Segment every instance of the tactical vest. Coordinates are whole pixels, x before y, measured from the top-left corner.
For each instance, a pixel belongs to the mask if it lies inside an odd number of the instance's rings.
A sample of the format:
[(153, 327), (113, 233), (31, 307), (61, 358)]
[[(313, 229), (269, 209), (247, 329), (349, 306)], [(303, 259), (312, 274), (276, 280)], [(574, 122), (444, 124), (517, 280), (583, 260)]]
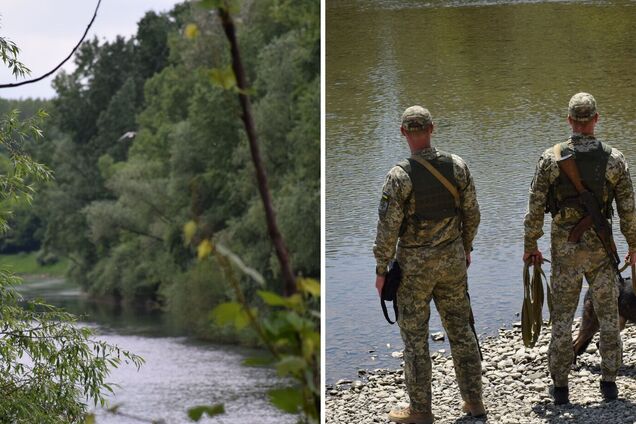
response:
[[(455, 205), (455, 201), (453, 197), (446, 187), (425, 168), (414, 159), (409, 158), (397, 163), (409, 176), (412, 183), (412, 191), (409, 197), (415, 195), (415, 213), (411, 218), (418, 220), (438, 220), (458, 215), (458, 211)], [(438, 152), (438, 156), (428, 161), (445, 177), (457, 188), (458, 184), (454, 175), (454, 169), (452, 157), (450, 154), (443, 152)]]
[[(611, 205), (613, 200), (613, 194), (611, 189), (606, 183), (605, 175), (608, 161), (613, 147), (601, 142), (596, 150), (585, 152), (575, 151), (568, 147), (568, 143), (561, 143), (561, 153), (562, 157), (573, 154), (578, 168), (583, 185), (594, 194), (602, 211), (608, 219), (612, 213)], [(561, 172), (554, 184), (554, 210), (549, 210), (553, 215), (564, 207), (582, 208), (578, 202), (578, 193), (575, 188), (566, 175)], [(607, 200), (603, 201), (604, 193), (607, 187)]]

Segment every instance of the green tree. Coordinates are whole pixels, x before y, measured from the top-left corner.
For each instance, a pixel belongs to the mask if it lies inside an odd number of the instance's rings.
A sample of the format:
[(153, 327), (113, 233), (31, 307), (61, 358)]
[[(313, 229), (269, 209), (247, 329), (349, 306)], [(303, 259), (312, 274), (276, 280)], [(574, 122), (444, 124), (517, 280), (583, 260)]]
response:
[[(118, 365), (123, 358), (141, 366), (141, 358), (106, 343), (92, 340), (90, 329), (80, 327), (73, 316), (51, 306), (37, 302), (23, 302), (14, 287), (20, 281), (6, 270), (0, 268), (0, 314), (2, 321), (0, 332), (0, 417), (9, 422), (31, 422), (54, 423), (82, 422), (86, 413), (88, 401), (98, 404), (105, 404), (104, 392), (112, 390), (105, 380), (111, 367)], [(9, 161), (4, 174), (0, 175), (0, 194), (3, 200), (20, 199), (30, 200), (34, 192), (33, 183), (45, 181), (51, 177), (50, 171), (45, 167), (33, 161), (24, 150), (25, 141), (29, 138), (40, 139), (42, 134), (38, 124), (45, 114), (41, 112), (30, 119), (21, 122), (17, 110), (0, 119), (0, 147)], [(7, 228), (7, 221), (0, 217), (0, 227)]]
[[(38, 302), (25, 302), (13, 287), (21, 281), (5, 269), (0, 269), (0, 313), (2, 324), (0, 331), (0, 416), (5, 422), (76, 423), (83, 422), (87, 411), (87, 401), (102, 405), (106, 402), (104, 393), (112, 390), (105, 380), (111, 368), (118, 365), (122, 360), (130, 361), (140, 367), (142, 358), (103, 342), (93, 340), (91, 330), (78, 325), (75, 317), (51, 306)], [(42, 110), (24, 121), (20, 119), (18, 111), (14, 110), (0, 117), (0, 151), (6, 159), (0, 179), (0, 198), (5, 203), (20, 200), (30, 202), (34, 193), (34, 185), (51, 179), (51, 173), (46, 167), (32, 160), (26, 149), (27, 143), (42, 139), (41, 121), (46, 115)], [(15, 45), (0, 37), (0, 59), (16, 73), (24, 75), (28, 69), (18, 61), (19, 50)], [(0, 228), (6, 231), (8, 227), (7, 220), (0, 216)]]
[[(206, 278), (194, 250), (183, 242), (182, 224), (190, 220), (196, 221), (200, 237), (211, 238), (226, 245), (265, 278), (265, 287), (256, 288), (246, 276), (239, 279), (248, 300), (262, 305), (257, 289), (283, 293), (282, 274), (268, 231), (242, 122), (240, 105), (231, 87), (234, 76), (223, 28), (203, 9), (190, 2), (163, 14), (148, 13), (139, 23), (136, 37), (104, 43), (93, 40), (83, 44), (76, 59), (77, 69), (71, 74), (60, 74), (54, 82), (59, 96), (53, 101), (53, 137), (40, 150), (44, 162), (56, 171), (56, 179), (35, 202), (37, 221), (19, 217), (21, 229), (39, 221), (45, 227), (34, 232), (43, 240), (43, 250), (70, 258), (69, 277), (91, 293), (164, 308), (187, 322), (197, 335), (221, 340), (253, 343), (253, 339), (209, 321), (210, 309), (233, 298), (230, 290), (211, 290), (211, 281), (223, 281), (223, 274), (219, 267), (204, 266), (211, 278)], [(320, 274), (319, 49), (319, 3), (314, 0), (297, 1), (267, 0), (241, 3), (237, 28), (248, 79), (254, 83), (249, 91), (279, 226), (298, 274), (316, 279)], [(187, 36), (194, 27), (199, 36)]]

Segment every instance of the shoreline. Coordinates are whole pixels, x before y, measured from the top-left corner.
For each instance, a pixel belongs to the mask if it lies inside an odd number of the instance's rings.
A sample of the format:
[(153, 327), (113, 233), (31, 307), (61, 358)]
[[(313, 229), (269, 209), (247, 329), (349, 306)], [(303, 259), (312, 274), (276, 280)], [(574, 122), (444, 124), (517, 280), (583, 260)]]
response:
[[(618, 373), (619, 400), (612, 402), (604, 402), (599, 390), (600, 372), (600, 357), (596, 345), (598, 333), (594, 338), (587, 351), (579, 357), (570, 374), (570, 405), (555, 406), (548, 391), (551, 384), (547, 364), (547, 348), (550, 337), (550, 326), (545, 324), (535, 347), (527, 350), (523, 345), (520, 328), (500, 329), (498, 336), (488, 336), (480, 341), (484, 357), (482, 377), (485, 404), (488, 414), (486, 418), (474, 418), (464, 415), (461, 411), (462, 404), (455, 378), (451, 355), (431, 354), (433, 366), (432, 381), (433, 397), (432, 408), (436, 423), (508, 423), (512, 424), (551, 423), (636, 423), (636, 326), (628, 326), (621, 334), (623, 345), (623, 364)], [(387, 416), (391, 408), (408, 406), (408, 396), (404, 385), (402, 369), (359, 370), (359, 380), (346, 380), (343, 384), (326, 385), (325, 402), (326, 424), (346, 424), (355, 422), (360, 424), (389, 423)], [(578, 331), (580, 319), (574, 321), (574, 334)]]

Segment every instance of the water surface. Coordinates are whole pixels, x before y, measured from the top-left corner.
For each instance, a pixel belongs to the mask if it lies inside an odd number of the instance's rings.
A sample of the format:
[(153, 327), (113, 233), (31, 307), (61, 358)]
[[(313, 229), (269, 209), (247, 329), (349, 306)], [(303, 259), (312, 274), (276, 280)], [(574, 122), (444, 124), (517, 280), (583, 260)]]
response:
[[(181, 335), (183, 330), (171, 324), (169, 316), (158, 312), (150, 313), (91, 301), (82, 296), (77, 288), (59, 279), (47, 280), (20, 285), (20, 290), (26, 298), (37, 297), (82, 317), (82, 325), (88, 325), (95, 330), (99, 338), (143, 357), (146, 362), (139, 371), (132, 365), (122, 365), (113, 371), (107, 381), (116, 384), (115, 395), (109, 398), (111, 406), (120, 405), (120, 412), (148, 419), (163, 420), (167, 423), (189, 423), (186, 410), (190, 407), (223, 403), (227, 413), (215, 419), (204, 419), (199, 422), (290, 424), (296, 423), (296, 416), (280, 412), (268, 403), (266, 391), (284, 384), (276, 376), (273, 369), (246, 367), (240, 365), (245, 358), (260, 353), (252, 350), (195, 341)], [(97, 409), (97, 424), (139, 423), (139, 420), (109, 414), (103, 409)]]

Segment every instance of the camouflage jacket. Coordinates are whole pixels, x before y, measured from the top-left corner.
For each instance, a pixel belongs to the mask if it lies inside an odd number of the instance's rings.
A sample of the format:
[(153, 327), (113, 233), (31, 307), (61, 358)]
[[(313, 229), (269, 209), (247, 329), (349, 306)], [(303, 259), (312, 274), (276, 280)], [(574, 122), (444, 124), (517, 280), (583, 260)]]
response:
[[(549, 188), (559, 177), (559, 169), (555, 159), (553, 146), (544, 151), (539, 160), (536, 168), (535, 175), (530, 187), (528, 208), (524, 221), (525, 234), (524, 241), (524, 248), (526, 252), (537, 250), (537, 241), (543, 234), (544, 215)], [(605, 176), (606, 184), (613, 189), (616, 208), (620, 221), (620, 229), (627, 241), (630, 251), (636, 250), (636, 220), (633, 189), (628, 167), (626, 160), (621, 152), (613, 148), (607, 164)], [(574, 226), (582, 216), (579, 210), (572, 208), (566, 208), (561, 212), (557, 213), (553, 219), (553, 225), (568, 231)], [(575, 134), (567, 142), (570, 148), (576, 151), (590, 151), (598, 148), (599, 142), (595, 137)], [(604, 192), (603, 201), (607, 201), (607, 188)]]
[[(379, 217), (377, 225), (377, 234), (373, 249), (376, 260), (376, 264), (379, 269), (385, 269), (390, 261), (394, 257), (399, 237), (399, 246), (404, 248), (417, 247), (432, 247), (445, 245), (461, 237), (465, 251), (472, 251), (472, 243), (477, 231), (480, 220), (480, 213), (473, 179), (465, 162), (459, 156), (452, 154), (454, 174), (460, 195), (460, 215), (438, 220), (425, 221), (415, 225), (409, 221), (404, 230), (403, 234), (399, 236), (401, 226), (404, 219), (412, 215), (415, 211), (415, 196), (410, 196), (412, 189), (412, 184), (408, 174), (399, 166), (394, 166), (387, 175), (382, 190), (382, 196), (379, 209)], [(428, 160), (434, 159), (439, 151), (433, 147), (421, 150), (415, 153)]]

